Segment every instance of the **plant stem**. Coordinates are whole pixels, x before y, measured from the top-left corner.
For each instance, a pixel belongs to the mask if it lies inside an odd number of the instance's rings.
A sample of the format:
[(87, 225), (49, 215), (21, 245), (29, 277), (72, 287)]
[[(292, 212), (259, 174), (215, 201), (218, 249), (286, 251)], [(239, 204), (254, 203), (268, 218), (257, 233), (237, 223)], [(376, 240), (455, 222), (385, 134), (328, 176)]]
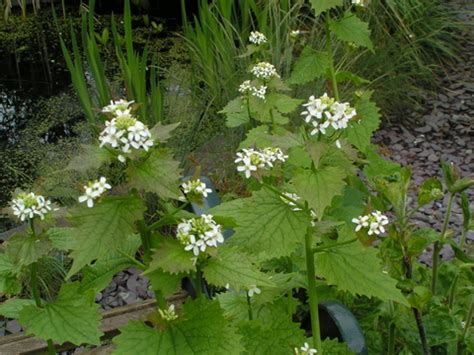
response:
[(318, 305), (318, 301), (316, 289), (315, 277), (315, 270), (314, 255), (313, 250), (311, 246), (312, 236), (311, 231), (312, 230), (308, 229), (305, 238), (306, 263), (307, 271), (307, 275), (308, 287), (307, 289), (309, 297), (310, 313), (311, 322), (311, 326), (313, 341), (314, 345), (318, 351), (318, 354), (322, 354), (321, 341), (319, 320)]
[(460, 244), (460, 248), (463, 250), (466, 240), (467, 236), (468, 228), (463, 227), (462, 231)]
[[(33, 298), (37, 307), (39, 308), (43, 308), (40, 292), (38, 284), (38, 266), (36, 262), (35, 262), (30, 265), (31, 281), (30, 279), (31, 285), (31, 289)], [(51, 339), (47, 339), (48, 351), (48, 355), (52, 355), (56, 354), (54, 344)], [(33, 219), (29, 219), (29, 224), (33, 235), (35, 238), (36, 233)]]
[(416, 322), (419, 333), (420, 338), (422, 345), (423, 354), (425, 355), (429, 355), (430, 353), (428, 344), (425, 330), (422, 318), (422, 314), (421, 313), (418, 309), (414, 308), (412, 308), (412, 309)]
[[(387, 351), (388, 355), (395, 355), (395, 336), (396, 330), (395, 323), (391, 320), (389, 327), (389, 329), (388, 350)], [(393, 318), (395, 314), (394, 307), (394, 305), (392, 301), (388, 301), (390, 316)]]
[(149, 262), (151, 261), (151, 251), (150, 236), (151, 234), (149, 229), (144, 220), (142, 220), (138, 222), (138, 232), (139, 232), (143, 247), (144, 251), (144, 261), (148, 263)]
[(462, 330), (461, 341), (459, 339), (457, 345), (457, 355), (461, 355), (463, 352), (463, 346), (462, 342), (466, 337), (469, 328), (473, 318), (474, 312), (474, 299), (471, 300), (470, 308), (467, 315), (463, 331)]
[(293, 308), (294, 310), (293, 300), (292, 289), (287, 292), (287, 296), (288, 300), (287, 299), (288, 311), (288, 315), (291, 322), (293, 319)]
[(339, 102), (339, 95), (336, 76), (335, 72), (334, 63), (333, 53), (331, 43), (331, 34), (329, 26), (330, 17), (329, 16), (329, 12), (327, 12), (326, 15), (326, 49), (329, 61), (329, 68), (332, 85), (333, 91), (333, 95), (337, 102), (338, 100)]
[(203, 293), (203, 283), (202, 272), (201, 272), (199, 267), (197, 267), (196, 273), (195, 284), (196, 294), (196, 298), (198, 298), (202, 297)]
[(253, 320), (253, 314), (252, 310), (251, 299), (249, 295), (248, 296), (248, 292), (246, 295), (248, 308), (248, 314), (249, 320)]
[(445, 217), (440, 237), (440, 240), (435, 242), (433, 249), (432, 262), (432, 278), (431, 291), (433, 295), (436, 295), (437, 282), (438, 276), (440, 257), (439, 255), (441, 250), (442, 245), (441, 242), (444, 241), (448, 225), (450, 219), (453, 202), (454, 198), (454, 194), (450, 193)]

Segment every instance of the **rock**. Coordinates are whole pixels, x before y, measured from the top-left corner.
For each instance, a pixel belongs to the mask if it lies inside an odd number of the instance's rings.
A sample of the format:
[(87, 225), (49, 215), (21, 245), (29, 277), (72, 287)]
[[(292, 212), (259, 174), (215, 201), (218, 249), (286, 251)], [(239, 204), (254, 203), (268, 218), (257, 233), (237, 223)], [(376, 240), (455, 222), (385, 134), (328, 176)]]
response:
[(438, 155), (434, 154), (430, 154), (428, 157), (428, 160), (433, 162), (437, 162), (439, 160)]
[(11, 321), (7, 321), (5, 329), (12, 334), (15, 334), (21, 332), (22, 329), (19, 323), (15, 320), (9, 320)]

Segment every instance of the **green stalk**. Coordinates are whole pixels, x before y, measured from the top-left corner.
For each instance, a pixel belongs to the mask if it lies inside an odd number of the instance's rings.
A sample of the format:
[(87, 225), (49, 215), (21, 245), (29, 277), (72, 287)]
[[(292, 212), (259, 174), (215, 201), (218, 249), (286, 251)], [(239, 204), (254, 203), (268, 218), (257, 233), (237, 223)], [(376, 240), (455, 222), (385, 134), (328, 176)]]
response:
[(309, 299), (310, 310), (311, 326), (313, 341), (314, 345), (318, 351), (319, 354), (322, 354), (321, 341), (319, 321), (318, 304), (318, 299), (316, 290), (315, 273), (315, 269), (314, 254), (311, 245), (312, 239), (312, 235), (309, 229), (305, 237), (305, 244), (306, 260), (307, 274), (308, 288), (307, 288)]
[(151, 245), (150, 241), (151, 233), (146, 224), (144, 220), (140, 220), (137, 225), (140, 236), (144, 250), (144, 261), (148, 263), (151, 259)]
[(250, 295), (249, 297), (248, 293), (246, 294), (248, 309), (248, 314), (249, 320), (253, 320), (253, 313), (252, 308)]
[[(466, 319), (464, 328), (462, 333), (461, 340), (465, 339), (469, 328), (473, 318), (474, 312), (474, 299), (472, 299), (471, 302), (467, 317)], [(460, 355), (462, 354), (462, 349), (463, 347), (461, 341), (458, 341), (457, 348), (457, 354)]]
[[(31, 265), (30, 269), (31, 281), (30, 279), (31, 285), (32, 295), (36, 305), (39, 308), (44, 308), (41, 300), (40, 291), (38, 285), (38, 267), (36, 262)], [(55, 355), (56, 353), (54, 346), (54, 344), (51, 339), (47, 339), (48, 351), (48, 355)], [(37, 236), (36, 235), (33, 219), (30, 219), (29, 222), (33, 237)]]
[(196, 298), (201, 298), (203, 294), (203, 282), (202, 273), (198, 265), (197, 267), (195, 281)]
[(392, 321), (389, 326), (389, 330), (388, 349), (388, 354), (391, 355), (395, 355), (395, 336), (396, 328), (394, 323)]
[(436, 241), (434, 245), (432, 258), (433, 262), (432, 267), (432, 278), (431, 291), (435, 296), (436, 294), (437, 283), (440, 259), (439, 255), (442, 245), (440, 242), (444, 240), (446, 233), (451, 214), (452, 207), (454, 198), (454, 194), (450, 193), (448, 201), (447, 209), (440, 237), (440, 241)]
[(334, 63), (333, 52), (331, 44), (331, 34), (329, 26), (329, 12), (327, 12), (326, 15), (326, 49), (329, 60), (329, 68), (332, 85), (333, 91), (333, 95), (337, 102), (338, 100), (339, 102), (339, 93), (338, 89), (336, 76), (335, 72)]

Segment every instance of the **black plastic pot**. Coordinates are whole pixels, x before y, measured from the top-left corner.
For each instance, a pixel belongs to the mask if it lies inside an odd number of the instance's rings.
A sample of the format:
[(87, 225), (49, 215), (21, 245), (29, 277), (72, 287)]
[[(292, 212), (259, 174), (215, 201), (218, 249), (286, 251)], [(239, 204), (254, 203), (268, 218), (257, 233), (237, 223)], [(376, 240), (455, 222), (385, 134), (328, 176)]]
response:
[[(350, 310), (340, 303), (335, 301), (326, 301), (319, 303), (318, 307), (320, 319), (321, 336), (323, 339), (328, 338), (334, 339), (337, 338), (340, 342), (345, 342), (352, 351), (360, 355), (367, 355), (368, 352), (364, 336), (357, 320)], [(198, 215), (207, 214), (209, 209), (220, 204), (220, 199), (210, 179), (202, 175), (199, 179), (207, 185), (212, 191), (201, 205), (193, 203), (190, 207), (191, 211)], [(196, 297), (195, 285), (189, 278), (183, 279), (183, 288), (190, 294), (192, 298)], [(203, 291), (208, 298), (212, 298), (208, 285), (204, 279), (203, 287)], [(224, 231), (224, 238), (227, 239), (233, 234), (232, 230), (228, 229)], [(309, 318), (303, 320), (303, 324), (305, 323), (309, 324)], [(187, 177), (182, 180), (187, 181), (191, 177)]]

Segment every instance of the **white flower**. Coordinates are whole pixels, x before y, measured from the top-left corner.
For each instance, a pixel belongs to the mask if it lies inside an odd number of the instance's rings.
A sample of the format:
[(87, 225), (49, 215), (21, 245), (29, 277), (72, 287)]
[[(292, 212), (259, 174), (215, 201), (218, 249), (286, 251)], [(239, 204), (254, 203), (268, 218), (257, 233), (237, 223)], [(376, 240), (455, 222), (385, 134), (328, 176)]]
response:
[(252, 86), (250, 90), (251, 94), (254, 96), (263, 100), (265, 100), (266, 91), (268, 86), (262, 85), (258, 87), (256, 87)]
[(268, 80), (272, 78), (273, 77), (279, 77), (275, 67), (271, 64), (267, 62), (261, 62), (257, 64), (251, 69), (251, 72), (256, 78), (264, 80)]
[(252, 85), (251, 80), (247, 80), (245, 81), (239, 85), (239, 87), (238, 91), (243, 94), (246, 95), (250, 94), (254, 96), (263, 100), (265, 100), (266, 90), (267, 92), (267, 86), (263, 85), (257, 86), (259, 87)]
[(275, 161), (285, 162), (288, 156), (283, 153), (280, 148), (267, 147), (261, 150), (249, 149), (242, 149), (242, 151), (237, 153), (237, 158), (235, 161), (236, 164), (240, 164), (237, 167), (237, 171), (244, 172), (246, 178), (250, 178), (251, 174), (259, 169), (264, 169), (268, 170), (273, 168)]
[(298, 195), (294, 193), (284, 192), (283, 195), (285, 196), (280, 196), (280, 199), (287, 204), (292, 207), (292, 211), (296, 212), (301, 211), (301, 208), (297, 207), (297, 205), (292, 201), (297, 201), (301, 199)]
[(87, 207), (92, 208), (94, 204), (94, 200), (98, 198), (107, 190), (111, 190), (111, 185), (107, 183), (106, 177), (100, 177), (100, 179), (88, 183), (88, 185), (84, 186), (84, 194), (78, 198), (79, 203), (87, 202)]
[(297, 37), (302, 34), (302, 31), (298, 29), (296, 30), (292, 30), (290, 33), (290, 37), (296, 38)]
[(194, 179), (196, 180), (190, 180), (186, 182), (184, 182), (181, 186), (183, 190), (183, 192), (187, 195), (190, 200), (202, 200), (202, 198), (205, 198), (209, 196), (207, 195), (213, 191), (209, 188), (207, 188), (207, 185), (199, 179)]
[(368, 0), (351, 0), (351, 3), (357, 6), (362, 6), (363, 8), (366, 4), (366, 1)]
[(310, 348), (309, 344), (306, 341), (303, 346), (300, 349), (300, 350), (297, 348), (294, 349), (296, 355), (313, 355), (317, 353), (317, 350), (313, 348)]
[(250, 43), (258, 45), (263, 44), (267, 42), (267, 39), (265, 35), (257, 31), (253, 31), (250, 33), (249, 40)]
[(252, 87), (251, 82), (250, 80), (246, 80), (240, 84), (239, 87), (238, 91), (243, 94), (245, 94), (249, 93)]
[(47, 200), (42, 196), (31, 192), (29, 193), (20, 193), (16, 198), (12, 200), (10, 204), (14, 215), (20, 219), (20, 221), (24, 221), (27, 219), (31, 219), (35, 217), (35, 216), (39, 216), (42, 221), (48, 212), (52, 210), (51, 204), (51, 200)]
[(261, 290), (255, 285), (251, 285), (249, 288), (247, 293), (249, 297), (253, 297), (255, 293), (256, 294), (260, 294), (261, 292)]
[(145, 124), (138, 120), (131, 114), (129, 109), (121, 109), (125, 106), (125, 102), (121, 107), (113, 111), (115, 117), (109, 121), (106, 121), (106, 127), (99, 136), (100, 146), (108, 145), (112, 148), (120, 150), (122, 154), (118, 154), (118, 160), (125, 164), (126, 158), (123, 154), (129, 154), (133, 151), (131, 149), (148, 151), (149, 149), (154, 143), (151, 137), (151, 133)]
[(372, 234), (379, 235), (386, 232), (384, 226), (388, 224), (389, 222), (388, 218), (379, 211), (375, 211), (370, 214), (364, 216), (360, 216), (357, 218), (353, 218), (351, 221), (357, 225), (355, 231), (357, 232), (363, 228), (368, 228), (368, 235), (374, 235)]
[(304, 117), (305, 123), (310, 124), (313, 128), (310, 133), (311, 136), (319, 133), (326, 134), (326, 130), (331, 127), (335, 130), (343, 129), (347, 128), (349, 122), (356, 114), (356, 110), (347, 103), (340, 103), (331, 98), (326, 93), (318, 99), (314, 95), (310, 96), (308, 102), (302, 105), (304, 109), (301, 113)]
[(127, 110), (132, 103), (134, 103), (134, 101), (127, 101), (123, 99), (119, 99), (121, 100), (115, 101), (111, 100), (109, 105), (104, 107), (103, 106), (102, 112), (107, 113), (114, 113), (118, 110)]
[(166, 309), (165, 310), (159, 309), (158, 312), (162, 319), (168, 321), (172, 321), (177, 319), (178, 317), (175, 310), (175, 305), (172, 304)]
[(184, 220), (177, 226), (177, 239), (183, 244), (186, 251), (192, 251), (195, 257), (200, 256), (200, 253), (205, 252), (208, 247), (217, 247), (219, 243), (224, 243), (224, 238), (222, 234), (222, 227), (215, 222), (212, 215), (201, 215), (200, 217)]

